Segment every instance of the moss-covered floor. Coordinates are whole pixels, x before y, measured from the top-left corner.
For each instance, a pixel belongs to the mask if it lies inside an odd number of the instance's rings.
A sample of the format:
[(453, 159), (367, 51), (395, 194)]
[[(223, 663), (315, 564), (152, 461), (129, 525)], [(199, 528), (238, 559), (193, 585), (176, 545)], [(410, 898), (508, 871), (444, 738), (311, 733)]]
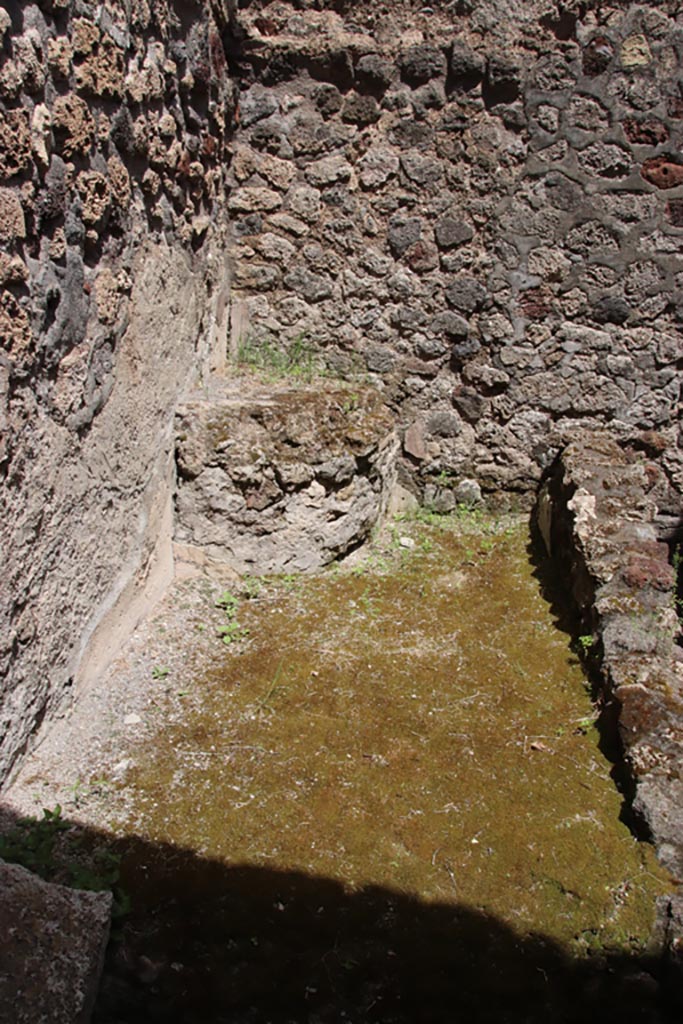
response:
[[(423, 515), (395, 523), (362, 561), (312, 577), (253, 580), (223, 596), (226, 641), (216, 637), (214, 658), (172, 703), (127, 782), (130, 811), (118, 827), (139, 837), (129, 847), (126, 879), (136, 904), (123, 935), (124, 960), (113, 958), (97, 1020), (327, 1021), (591, 1020), (657, 1020), (656, 985), (642, 970), (657, 896), (671, 887), (648, 845), (637, 842), (619, 818), (623, 803), (601, 749), (596, 713), (579, 659), (544, 592), (525, 523), (463, 513), (448, 519)], [(207, 629), (200, 615), (190, 628)]]

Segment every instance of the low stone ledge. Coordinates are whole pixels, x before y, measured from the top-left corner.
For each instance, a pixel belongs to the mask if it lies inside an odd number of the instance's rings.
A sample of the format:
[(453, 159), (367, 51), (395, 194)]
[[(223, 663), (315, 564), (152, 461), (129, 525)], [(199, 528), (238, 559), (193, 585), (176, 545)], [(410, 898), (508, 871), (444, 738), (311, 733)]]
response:
[(190, 551), (215, 565), (221, 563), (241, 573), (270, 573), (314, 570), (342, 556), (364, 541), (386, 508), (393, 487), (398, 444), (392, 417), (375, 388), (344, 387), (325, 381), (325, 387), (260, 386), (239, 378), (208, 398), (192, 398), (179, 410), (176, 420), (178, 487), (176, 502), (175, 552)]
[(0, 1020), (20, 1024), (88, 1024), (93, 1009), (110, 929), (112, 894), (81, 891), (46, 882), (19, 866), (0, 861)]
[(607, 695), (618, 703), (618, 725), (626, 761), (635, 784), (633, 807), (646, 823), (655, 841), (660, 861), (679, 879), (683, 878), (683, 652), (677, 643), (681, 627), (675, 608), (675, 580), (666, 544), (658, 540), (657, 507), (651, 492), (655, 474), (646, 455), (621, 448), (606, 432), (582, 434), (562, 452), (539, 497), (539, 523), (549, 550), (567, 566), (572, 592), (583, 620), (585, 633), (590, 633), (601, 655), (600, 668)]

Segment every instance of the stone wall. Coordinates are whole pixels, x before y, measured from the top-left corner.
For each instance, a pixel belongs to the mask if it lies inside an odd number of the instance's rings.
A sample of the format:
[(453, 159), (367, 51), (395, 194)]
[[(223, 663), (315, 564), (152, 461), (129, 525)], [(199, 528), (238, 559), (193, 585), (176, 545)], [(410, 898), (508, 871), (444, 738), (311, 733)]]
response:
[(582, 618), (586, 660), (602, 679), (604, 717), (616, 724), (634, 792), (625, 794), (657, 844), (658, 857), (677, 878), (683, 878), (683, 659), (681, 623), (676, 613), (674, 569), (670, 563), (669, 548), (662, 535), (670, 535), (670, 524), (657, 519), (665, 480), (656, 451), (619, 446), (609, 433), (582, 433), (561, 453), (541, 491), (538, 509), (539, 524), (547, 546), (564, 575)]
[(245, 377), (237, 377), (231, 389), (221, 388), (220, 395), (192, 399), (180, 407), (177, 420), (177, 456), (179, 475), (176, 500), (175, 549), (177, 557), (226, 566), (242, 574), (309, 572), (344, 556), (364, 543), (393, 498), (397, 443), (392, 417), (375, 389), (342, 387), (329, 381), (325, 387), (250, 386)]
[(663, 428), (676, 449), (682, 366), (683, 92), (680, 76), (683, 28), (676, 4), (509, 3), (494, 0), (440, 5), (409, 13), (405, 4), (373, 5), (250, 4), (242, 14), (240, 124), (231, 169), (232, 256), (235, 268), (233, 351), (283, 339), (321, 348), (329, 365), (342, 374), (365, 373), (382, 390), (403, 431), (403, 477), (424, 499), (446, 511), (471, 477), (488, 493), (528, 495), (562, 444), (579, 428), (608, 422), (621, 437)]
[(234, 89), (227, 74), (223, 40), (231, 38), (227, 2), (144, 0), (92, 3), (82, 0), (44, 0), (6, 5), (0, 11), (0, 535), (3, 575), (0, 591), (0, 780), (45, 717), (54, 716), (71, 690), (98, 668), (169, 576), (173, 466), (173, 417), (178, 397), (190, 381), (224, 360), (228, 275), (224, 253), (224, 166), (234, 110)]

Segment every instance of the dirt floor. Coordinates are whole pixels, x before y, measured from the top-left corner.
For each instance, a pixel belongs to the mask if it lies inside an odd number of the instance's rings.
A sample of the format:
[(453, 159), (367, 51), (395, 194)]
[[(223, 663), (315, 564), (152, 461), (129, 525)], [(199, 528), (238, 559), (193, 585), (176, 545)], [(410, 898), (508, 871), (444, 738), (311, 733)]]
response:
[(390, 524), (371, 549), (317, 576), (215, 581), (198, 576), (178, 580), (152, 618), (138, 630), (98, 686), (83, 694), (32, 755), (4, 799), (6, 817), (56, 808), (90, 848), (104, 845), (121, 853), (125, 916), (117, 923), (95, 1019), (103, 1024), (139, 1021), (369, 1022), (498, 1021), (662, 1020), (655, 966), (648, 949), (656, 896), (672, 887), (647, 844), (637, 842), (622, 821), (623, 800), (615, 784), (608, 731), (602, 728), (577, 651), (590, 643), (571, 636), (566, 610), (521, 520), (465, 512), (446, 518), (423, 513)]

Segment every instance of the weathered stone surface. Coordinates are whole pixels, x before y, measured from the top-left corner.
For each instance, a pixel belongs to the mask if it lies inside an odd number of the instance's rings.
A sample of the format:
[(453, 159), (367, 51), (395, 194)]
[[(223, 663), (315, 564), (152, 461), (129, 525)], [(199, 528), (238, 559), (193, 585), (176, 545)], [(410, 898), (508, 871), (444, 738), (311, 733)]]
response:
[(402, 214), (398, 214), (390, 220), (388, 227), (388, 242), (394, 256), (401, 256), (421, 238), (422, 226), (420, 219), (415, 217), (406, 217)]
[(11, 365), (18, 367), (23, 367), (26, 359), (32, 350), (32, 336), (29, 319), (26, 310), (10, 292), (4, 289), (0, 295), (0, 343), (5, 354), (11, 357)]
[(239, 108), (241, 125), (246, 128), (276, 112), (278, 108), (277, 99), (270, 91), (256, 84), (241, 97)]
[(236, 212), (268, 212), (278, 208), (282, 203), (282, 198), (279, 193), (265, 187), (245, 187), (235, 191), (230, 197), (228, 203), (230, 209)]
[(452, 364), (455, 369), (462, 369), (463, 365), (480, 351), (481, 345), (479, 341), (474, 337), (467, 337), (463, 336), (451, 347), (451, 360)]
[(462, 276), (450, 282), (445, 291), (445, 296), (449, 305), (460, 312), (470, 314), (479, 308), (483, 303), (486, 297), (486, 290), (480, 282), (473, 278)]
[(675, 656), (681, 627), (672, 605), (675, 583), (666, 545), (658, 541), (655, 519), (657, 507), (650, 494), (650, 477), (643, 457), (623, 449), (606, 433), (580, 435), (563, 451), (557, 472), (543, 495), (546, 539), (552, 551), (567, 558), (574, 597), (583, 616), (585, 631), (602, 640), (601, 670), (605, 689), (620, 707), (619, 730), (635, 785), (634, 808), (647, 824), (655, 840), (661, 861), (679, 878), (683, 873), (683, 790), (677, 769), (683, 750), (683, 662)]
[(377, 90), (381, 93), (387, 89), (396, 75), (395, 66), (388, 60), (377, 54), (366, 54), (361, 57), (356, 66), (356, 77), (360, 86), (371, 91)]
[(452, 46), (449, 63), (451, 73), (459, 84), (473, 84), (483, 77), (485, 69), (485, 58), (460, 40), (455, 40)]
[(343, 156), (331, 156), (309, 163), (306, 169), (306, 177), (310, 184), (318, 188), (332, 185), (338, 182), (347, 182), (351, 175), (351, 166)]
[(329, 117), (339, 112), (342, 108), (344, 101), (338, 88), (334, 85), (330, 83), (325, 83), (316, 87), (311, 95), (316, 107), (324, 117)]
[(374, 123), (379, 119), (380, 113), (378, 104), (374, 97), (367, 95), (360, 95), (356, 93), (351, 93), (344, 101), (341, 113), (342, 120), (346, 122), (362, 126), (366, 126)]
[(260, 158), (255, 167), (256, 172), (275, 188), (282, 190), (288, 189), (292, 182), (295, 176), (295, 169), (289, 162), (270, 155), (265, 155)]
[(445, 411), (439, 411), (431, 414), (427, 422), (427, 430), (430, 435), (445, 438), (449, 438), (456, 437), (461, 431), (462, 427), (461, 422), (458, 416), (451, 412)]
[(461, 339), (466, 337), (469, 333), (469, 326), (467, 320), (456, 313), (449, 311), (444, 311), (435, 315), (431, 320), (429, 324), (430, 330), (435, 333), (443, 333), (453, 339)]
[(455, 408), (464, 419), (471, 423), (476, 423), (482, 416), (486, 410), (487, 404), (486, 400), (474, 388), (461, 386), (453, 391), (451, 398), (452, 402)]
[(57, 36), (48, 40), (48, 57), (47, 55), (49, 69), (57, 80), (65, 80), (69, 78), (73, 53), (71, 42), (68, 37), (62, 36)]
[(633, 165), (633, 160), (630, 154), (619, 146), (601, 142), (594, 142), (578, 153), (578, 161), (583, 170), (590, 174), (608, 178), (616, 178), (628, 176)]
[(404, 173), (410, 181), (418, 185), (423, 186), (437, 182), (442, 176), (441, 162), (417, 153), (406, 153), (400, 159), (400, 164)]
[(26, 230), (24, 212), (17, 192), (9, 189), (0, 189), (0, 240), (10, 242), (25, 238)]
[(332, 280), (327, 276), (314, 273), (305, 267), (295, 267), (286, 274), (284, 280), (286, 287), (310, 302), (318, 302), (331, 296), (332, 292)]
[(0, 179), (7, 179), (25, 170), (29, 163), (31, 155), (31, 140), (28, 115), (24, 110), (0, 111)]
[(20, 257), (16, 255), (12, 256), (0, 252), (0, 284), (21, 283), (27, 280), (29, 272), (27, 266)]
[(358, 165), (360, 182), (363, 187), (369, 189), (377, 189), (398, 173), (399, 167), (399, 158), (392, 151), (385, 148), (371, 148), (361, 159)]
[(415, 422), (409, 426), (405, 432), (403, 440), (403, 450), (414, 459), (421, 461), (428, 457), (428, 451), (425, 442), (423, 425), (419, 422)]
[(628, 319), (631, 312), (631, 308), (627, 302), (622, 298), (617, 296), (603, 296), (597, 300), (593, 307), (593, 317), (596, 322), (602, 324), (610, 323), (621, 324), (625, 323)]
[(446, 58), (443, 52), (436, 47), (424, 44), (420, 44), (411, 47), (399, 56), (399, 64), (404, 80), (413, 85), (420, 84), (434, 78), (445, 75), (446, 69)]
[[(520, 66), (510, 57), (497, 52), (489, 57), (486, 67), (486, 77), (489, 85), (500, 90), (501, 86), (507, 90), (509, 99), (514, 98), (521, 82), (522, 72)], [(546, 64), (541, 72), (537, 71), (536, 84), (543, 88), (554, 85), (554, 82), (544, 82), (542, 78), (543, 74), (547, 77), (552, 64)]]
[(317, 220), (319, 216), (321, 207), (320, 198), (320, 192), (316, 189), (303, 185), (295, 187), (291, 190), (287, 197), (286, 204), (298, 217), (307, 222), (313, 222)]
[(102, 33), (93, 22), (85, 19), (75, 19), (73, 23), (72, 48), (74, 56), (74, 76), (76, 88), (87, 95), (104, 96), (115, 98), (122, 96), (124, 88), (124, 53), (111, 37)]
[(56, 150), (67, 159), (77, 155), (85, 154), (89, 150), (93, 140), (95, 127), (94, 120), (85, 102), (73, 94), (57, 97), (53, 106), (52, 121), (56, 144)]
[(87, 172), (81, 172), (76, 181), (76, 187), (83, 203), (82, 213), (83, 221), (90, 226), (100, 223), (109, 209), (111, 197), (107, 178), (101, 173), (94, 171)]
[(435, 228), (435, 233), (437, 242), (440, 247), (446, 249), (450, 249), (471, 241), (474, 236), (474, 232), (471, 226), (462, 220), (452, 216), (447, 216), (438, 221)]
[(89, 1021), (96, 995), (110, 929), (112, 894), (80, 891), (45, 882), (19, 866), (0, 861), (0, 993), (0, 1012), (5, 1020), (20, 1024), (35, 1024), (38, 1020), (57, 1024), (85, 1024)]
[[(15, 6), (11, 19), (3, 9), (0, 25), (3, 47), (0, 74), (0, 363), (0, 545), (5, 554), (0, 601), (0, 779), (4, 778), (18, 753), (31, 745), (39, 721), (47, 720), (109, 654), (169, 572), (171, 467), (166, 429), (180, 391), (226, 349), (225, 247), (216, 243), (226, 221), (226, 141), (232, 127), (235, 102), (218, 32), (203, 69), (192, 41), (217, 19), (227, 26), (227, 6), (202, 2), (192, 5), (190, 28), (160, 8), (135, 5), (120, 20), (118, 6), (56, 0)], [(149, 585), (139, 583), (149, 568)]]
[(669, 130), (662, 122), (655, 119), (640, 120), (633, 118), (626, 118), (623, 123), (623, 129), (629, 141), (635, 144), (655, 146), (666, 142), (669, 138)]
[(181, 478), (177, 502), (176, 542), (185, 546), (200, 546), (213, 560), (227, 562), (241, 572), (263, 573), (313, 570), (340, 556), (366, 537), (388, 502), (396, 444), (392, 420), (376, 392), (366, 388), (354, 389), (352, 400), (347, 389), (271, 389), (269, 394), (243, 391), (238, 380), (234, 389), (211, 402), (194, 400), (181, 409), (178, 416), (178, 461)]
[(621, 64), (625, 68), (631, 68), (648, 65), (652, 60), (652, 55), (646, 37), (641, 34), (635, 34), (625, 39), (621, 46), (620, 55)]

